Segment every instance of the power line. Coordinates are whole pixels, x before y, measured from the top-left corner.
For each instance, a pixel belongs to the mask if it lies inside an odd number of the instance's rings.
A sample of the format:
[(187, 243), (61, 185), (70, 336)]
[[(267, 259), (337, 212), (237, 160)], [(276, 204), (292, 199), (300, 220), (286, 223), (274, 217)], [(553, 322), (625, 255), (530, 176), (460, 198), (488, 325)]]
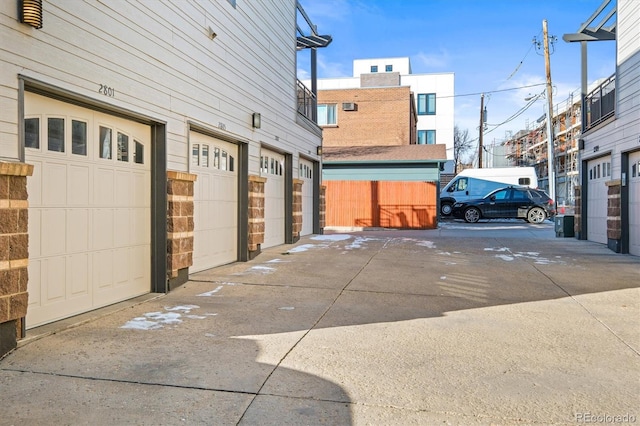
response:
[[(507, 81), (511, 79), (518, 71), (523, 64), (524, 61), (527, 57), (536, 44), (532, 42), (528, 50), (523, 58), (516, 67), (514, 71), (509, 75), (505, 81)], [(536, 37), (534, 37), (534, 42), (536, 39)]]
[(535, 84), (517, 87), (490, 91), (472, 93), (455, 95), (447, 96), (440, 96), (437, 98), (448, 98), (468, 96), (474, 96), (481, 95), (486, 94), (484, 95), (495, 93), (510, 91), (514, 90), (518, 90), (526, 88), (535, 87), (545, 85), (545, 83), (537, 83), (539, 84)]

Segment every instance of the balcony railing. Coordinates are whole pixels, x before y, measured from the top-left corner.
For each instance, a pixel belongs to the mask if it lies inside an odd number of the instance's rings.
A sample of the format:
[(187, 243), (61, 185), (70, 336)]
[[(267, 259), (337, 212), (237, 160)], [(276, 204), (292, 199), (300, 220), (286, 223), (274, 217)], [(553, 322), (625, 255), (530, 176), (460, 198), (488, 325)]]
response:
[(592, 128), (615, 114), (615, 75), (613, 75), (586, 96), (587, 119), (584, 128), (587, 130)]
[(317, 100), (315, 95), (299, 80), (297, 80), (297, 108), (298, 112), (307, 118), (315, 123), (316, 122), (317, 108)]

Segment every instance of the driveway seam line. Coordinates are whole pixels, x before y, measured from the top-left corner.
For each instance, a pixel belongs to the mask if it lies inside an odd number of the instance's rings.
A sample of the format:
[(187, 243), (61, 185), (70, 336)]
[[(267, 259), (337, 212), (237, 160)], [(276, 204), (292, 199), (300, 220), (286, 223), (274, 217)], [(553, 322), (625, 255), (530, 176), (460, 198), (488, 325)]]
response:
[(288, 356), (298, 345), (317, 325), (326, 315), (345, 291), (348, 286), (353, 282), (370, 263), (374, 257), (376, 257), (387, 245), (393, 238), (387, 238), (382, 246), (377, 251), (373, 253), (360, 269), (355, 274), (351, 279), (349, 279), (333, 300), (319, 317), (312, 325), (309, 329), (304, 332), (300, 337), (281, 358), (266, 378), (238, 420), (237, 424), (241, 424), (242, 420), (258, 395), (266, 395), (261, 393), (262, 390), (270, 378)]

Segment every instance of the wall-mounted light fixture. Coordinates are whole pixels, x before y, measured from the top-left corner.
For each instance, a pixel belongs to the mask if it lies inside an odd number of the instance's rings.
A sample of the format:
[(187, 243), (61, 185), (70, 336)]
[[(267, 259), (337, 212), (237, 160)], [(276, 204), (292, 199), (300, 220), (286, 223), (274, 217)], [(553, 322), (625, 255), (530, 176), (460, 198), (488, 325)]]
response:
[(322, 146), (320, 145), (321, 146), (317, 146), (316, 151), (317, 155), (321, 156), (322, 154)]
[(20, 22), (31, 26), (37, 29), (42, 28), (43, 21), (42, 0), (18, 0), (19, 13), (20, 17)]
[(253, 128), (260, 128), (261, 126), (261, 114), (256, 112), (254, 112), (252, 116), (252, 124)]

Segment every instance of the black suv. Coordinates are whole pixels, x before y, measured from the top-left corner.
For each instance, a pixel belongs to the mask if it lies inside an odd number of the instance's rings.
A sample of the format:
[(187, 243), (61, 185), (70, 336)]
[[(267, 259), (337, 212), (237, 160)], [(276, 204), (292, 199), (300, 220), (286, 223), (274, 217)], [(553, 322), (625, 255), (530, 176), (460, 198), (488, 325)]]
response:
[(546, 219), (555, 216), (554, 202), (543, 190), (515, 186), (494, 190), (483, 198), (454, 203), (452, 211), (453, 217), (465, 220), (470, 223), (475, 223), (482, 219), (505, 218), (519, 218), (531, 223), (541, 223)]

